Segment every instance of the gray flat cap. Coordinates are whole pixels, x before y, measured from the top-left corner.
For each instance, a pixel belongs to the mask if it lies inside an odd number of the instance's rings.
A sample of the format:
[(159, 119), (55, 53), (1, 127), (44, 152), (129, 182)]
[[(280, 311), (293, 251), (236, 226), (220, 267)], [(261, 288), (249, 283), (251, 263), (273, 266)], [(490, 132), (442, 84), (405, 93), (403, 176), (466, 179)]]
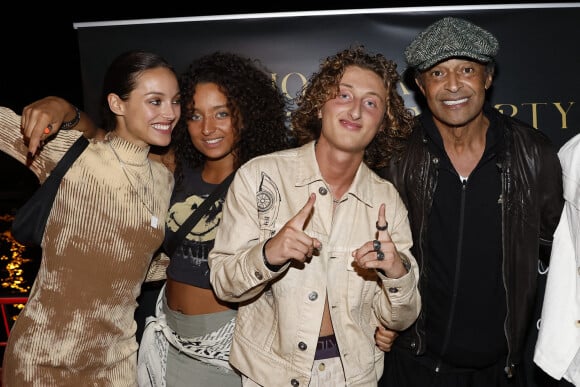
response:
[(455, 57), (466, 57), (484, 63), (490, 62), (495, 56), (499, 49), (499, 44), (496, 38), (489, 32), (464, 19), (450, 17), (446, 17), (434, 23), (416, 37), (405, 50), (404, 54), (408, 66), (423, 71), (444, 60)]

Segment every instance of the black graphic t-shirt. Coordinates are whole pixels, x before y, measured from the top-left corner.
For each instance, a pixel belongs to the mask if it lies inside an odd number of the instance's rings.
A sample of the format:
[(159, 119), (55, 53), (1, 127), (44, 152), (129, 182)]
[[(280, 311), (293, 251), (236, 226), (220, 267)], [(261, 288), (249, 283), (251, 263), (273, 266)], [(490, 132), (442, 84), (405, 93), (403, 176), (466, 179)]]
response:
[[(208, 258), (209, 252), (213, 246), (217, 227), (221, 221), (224, 198), (220, 198), (212, 205), (207, 212), (186, 236), (171, 258), (167, 271), (168, 278), (202, 288), (210, 289)], [(218, 185), (203, 182), (201, 175), (201, 170), (186, 169), (184, 173), (184, 178), (181, 184), (175, 187), (172, 197), (166, 225), (165, 241), (172, 236), (189, 216), (211, 193)]]

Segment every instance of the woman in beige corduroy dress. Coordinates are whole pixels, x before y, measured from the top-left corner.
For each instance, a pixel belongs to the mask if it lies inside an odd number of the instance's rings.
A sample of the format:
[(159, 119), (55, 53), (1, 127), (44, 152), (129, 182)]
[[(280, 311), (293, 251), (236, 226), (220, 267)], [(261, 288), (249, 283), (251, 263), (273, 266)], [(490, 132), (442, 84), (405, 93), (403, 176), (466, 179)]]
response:
[[(92, 141), (64, 176), (47, 223), (42, 242), (42, 261), (27, 303), (13, 327), (4, 356), (2, 386), (7, 387), (40, 386), (136, 386), (136, 362), (138, 346), (135, 337), (136, 326), (134, 315), (141, 286), (154, 253), (162, 243), (166, 216), (173, 184), (172, 174), (161, 164), (150, 160), (148, 154), (151, 145), (165, 146), (169, 144), (172, 130), (180, 117), (179, 90), (176, 75), (167, 62), (155, 54), (135, 51), (120, 55), (109, 67), (104, 84), (104, 127), (108, 132), (104, 139)], [(30, 167), (42, 183), (59, 160), (81, 133), (75, 131), (62, 131), (46, 140), (44, 145), (32, 160)], [(22, 138), (20, 117), (10, 110), (0, 107), (0, 149), (25, 164), (29, 150)], [(23, 122), (25, 136), (41, 133), (49, 122)]]

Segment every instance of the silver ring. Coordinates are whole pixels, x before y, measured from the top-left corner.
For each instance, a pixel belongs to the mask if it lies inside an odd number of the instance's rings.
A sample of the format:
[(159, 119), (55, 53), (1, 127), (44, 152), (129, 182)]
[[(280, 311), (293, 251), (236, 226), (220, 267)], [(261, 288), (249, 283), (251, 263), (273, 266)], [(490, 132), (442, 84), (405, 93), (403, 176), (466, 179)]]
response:
[(382, 261), (384, 260), (385, 256), (383, 252), (379, 250), (378, 252), (377, 250), (377, 260)]
[(379, 231), (383, 231), (387, 230), (388, 226), (388, 222), (386, 222), (385, 226), (379, 226), (378, 220), (376, 223), (376, 229)]
[(373, 240), (373, 250), (376, 251), (380, 251), (381, 249), (381, 242), (378, 240)]

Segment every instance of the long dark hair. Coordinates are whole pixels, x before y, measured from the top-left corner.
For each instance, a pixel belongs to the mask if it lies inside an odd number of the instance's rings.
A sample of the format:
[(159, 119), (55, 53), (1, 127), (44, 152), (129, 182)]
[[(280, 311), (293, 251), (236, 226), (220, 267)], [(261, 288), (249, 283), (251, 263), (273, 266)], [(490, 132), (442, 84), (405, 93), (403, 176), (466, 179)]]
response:
[(107, 69), (103, 82), (101, 98), (101, 127), (108, 132), (114, 130), (116, 126), (116, 116), (110, 109), (107, 97), (110, 93), (116, 93), (122, 100), (127, 100), (130, 94), (135, 88), (137, 84), (138, 78), (144, 71), (157, 68), (165, 68), (170, 69), (175, 75), (175, 70), (164, 58), (157, 54), (150, 52), (139, 50), (133, 50), (121, 54), (114, 59)]

